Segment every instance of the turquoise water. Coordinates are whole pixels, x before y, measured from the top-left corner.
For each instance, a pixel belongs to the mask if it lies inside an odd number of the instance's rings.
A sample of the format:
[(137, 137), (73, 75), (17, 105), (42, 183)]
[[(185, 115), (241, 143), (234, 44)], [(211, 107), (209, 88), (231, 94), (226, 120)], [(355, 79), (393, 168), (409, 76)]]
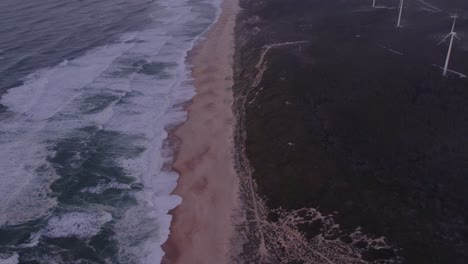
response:
[(181, 105), (195, 94), (190, 81), (190, 69), (184, 58), (198, 38), (215, 20), (219, 11), (218, 3), (214, 1), (187, 1), (183, 0), (133, 1), (70, 1), (48, 0), (39, 2), (6, 0), (0, 3), (0, 105), (0, 263), (158, 263), (163, 255), (160, 246), (168, 236), (171, 217), (166, 213), (180, 202), (180, 198), (170, 194), (175, 186), (178, 175), (162, 165), (171, 162), (173, 151), (167, 141), (167, 128), (184, 121), (186, 116)]

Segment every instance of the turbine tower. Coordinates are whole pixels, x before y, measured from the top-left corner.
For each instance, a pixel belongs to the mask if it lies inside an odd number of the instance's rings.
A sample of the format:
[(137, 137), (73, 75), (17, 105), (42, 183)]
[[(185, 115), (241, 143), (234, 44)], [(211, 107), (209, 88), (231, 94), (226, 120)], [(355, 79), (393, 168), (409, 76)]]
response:
[(397, 24), (397, 28), (401, 27), (401, 21), (403, 8), (404, 4), (404, 0), (400, 0), (399, 11), (398, 21)]
[(376, 0), (373, 0), (373, 8), (377, 7), (376, 6)]
[(455, 37), (458, 38), (457, 33), (454, 31), (457, 17), (457, 15), (455, 15), (454, 18), (451, 31), (438, 45), (439, 45), (444, 42), (445, 42), (446, 39), (450, 37), (450, 41), (446, 59), (444, 67), (443, 74), (445, 76), (447, 76), (448, 68), (449, 63), (452, 49), (453, 43)]

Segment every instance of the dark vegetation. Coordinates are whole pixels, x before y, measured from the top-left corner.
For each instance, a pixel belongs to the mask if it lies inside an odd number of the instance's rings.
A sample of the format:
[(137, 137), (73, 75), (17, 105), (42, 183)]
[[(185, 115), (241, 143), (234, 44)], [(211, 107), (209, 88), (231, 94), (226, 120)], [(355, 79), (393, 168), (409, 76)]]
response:
[[(371, 1), (270, 0), (266, 1), (242, 0), (241, 4), (244, 9), (239, 18), (236, 61), (239, 67), (237, 79), (236, 94), (249, 93), (246, 106), (247, 154), (253, 168), (260, 195), (265, 197), (270, 207), (293, 209), (304, 207), (314, 207), (326, 213), (338, 212), (335, 219), (342, 227), (351, 229), (361, 226), (367, 232), (384, 236), (392, 243), (401, 248), (406, 263), (436, 263), (459, 264), (468, 262), (468, 78), (461, 79), (454, 75), (444, 78), (441, 70), (432, 64), (443, 65), (448, 44), (436, 45), (450, 30), (451, 20), (447, 11), (457, 10), (462, 16), (468, 14), (468, 1), (428, 1), (445, 11), (430, 12), (423, 10), (420, 2), (407, 0), (402, 29), (395, 29), (397, 11), (389, 9), (370, 10)], [(305, 44), (285, 46), (271, 49), (266, 58), (268, 69), (258, 87), (251, 87), (263, 45), (300, 40), (310, 41)], [(468, 75), (468, 33), (463, 40), (456, 42), (450, 68)], [(468, 17), (460, 17), (457, 27), (459, 33), (468, 32)], [(380, 4), (396, 6), (398, 1), (380, 1)], [(380, 256), (369, 256), (371, 260)]]

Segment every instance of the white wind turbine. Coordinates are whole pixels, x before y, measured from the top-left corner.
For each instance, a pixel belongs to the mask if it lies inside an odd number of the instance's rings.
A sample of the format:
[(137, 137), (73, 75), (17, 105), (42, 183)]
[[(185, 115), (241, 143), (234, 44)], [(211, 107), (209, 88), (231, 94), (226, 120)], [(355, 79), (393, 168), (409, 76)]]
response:
[(400, 0), (399, 11), (398, 21), (397, 24), (397, 28), (401, 27), (401, 21), (403, 8), (404, 4), (404, 0)]
[(376, 0), (373, 0), (373, 8), (377, 7), (376, 6)]
[(444, 42), (445, 42), (446, 39), (450, 37), (450, 41), (446, 59), (444, 67), (443, 74), (445, 76), (447, 76), (448, 68), (449, 63), (452, 49), (453, 43), (455, 37), (459, 39), (461, 39), (456, 35), (458, 34), (454, 31), (457, 17), (457, 15), (456, 15), (453, 17), (454, 19), (451, 31), (438, 45), (439, 45)]

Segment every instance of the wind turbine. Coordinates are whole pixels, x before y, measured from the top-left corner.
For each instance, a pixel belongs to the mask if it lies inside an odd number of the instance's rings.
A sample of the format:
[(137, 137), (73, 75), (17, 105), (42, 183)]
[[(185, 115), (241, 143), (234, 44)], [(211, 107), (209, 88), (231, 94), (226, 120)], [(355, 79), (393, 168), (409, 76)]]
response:
[(458, 34), (454, 31), (457, 17), (457, 15), (455, 15), (454, 18), (451, 31), (438, 45), (439, 45), (444, 42), (445, 42), (446, 39), (450, 37), (450, 41), (446, 59), (443, 74), (445, 76), (447, 76), (448, 67), (450, 59), (453, 43), (455, 37), (459, 39), (461, 39), (456, 35)]
[(404, 4), (404, 0), (400, 0), (399, 11), (398, 21), (397, 24), (397, 28), (401, 27), (401, 21), (403, 8)]
[(373, 0), (373, 6), (371, 7), (375, 8), (376, 6), (376, 0)]

